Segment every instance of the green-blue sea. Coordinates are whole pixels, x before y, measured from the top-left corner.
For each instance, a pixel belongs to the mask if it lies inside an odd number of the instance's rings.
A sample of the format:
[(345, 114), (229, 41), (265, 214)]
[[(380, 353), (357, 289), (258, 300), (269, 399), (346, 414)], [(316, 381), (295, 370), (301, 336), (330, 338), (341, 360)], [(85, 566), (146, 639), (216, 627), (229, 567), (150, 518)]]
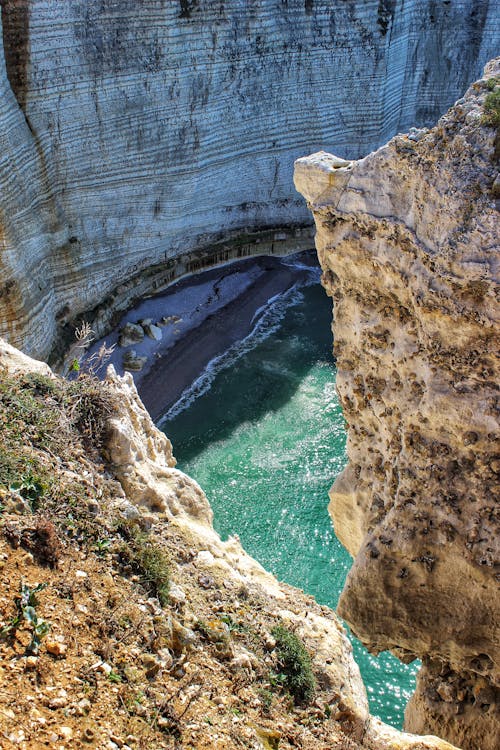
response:
[[(335, 388), (335, 368), (332, 356), (331, 302), (319, 284), (319, 269), (311, 269), (290, 291), (274, 299), (256, 315), (252, 334), (210, 365), (201, 378), (169, 412), (161, 425), (172, 441), (179, 468), (197, 480), (204, 489), (214, 510), (214, 525), (223, 538), (237, 532), (245, 549), (279, 578), (312, 594), (321, 603), (334, 609), (352, 560), (335, 536), (327, 510), (329, 487), (346, 462), (344, 421)], [(413, 690), (417, 665), (405, 666), (389, 654), (373, 657), (352, 637), (354, 650), (367, 690), (372, 713), (400, 729), (405, 705)]]

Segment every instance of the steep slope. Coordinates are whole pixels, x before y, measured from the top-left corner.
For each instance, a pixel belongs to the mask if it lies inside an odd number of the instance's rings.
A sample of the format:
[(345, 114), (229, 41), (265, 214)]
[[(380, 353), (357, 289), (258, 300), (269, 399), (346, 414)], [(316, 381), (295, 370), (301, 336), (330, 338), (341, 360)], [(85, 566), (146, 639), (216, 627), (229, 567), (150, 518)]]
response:
[(332, 2), (328, 0), (217, 0), (101, 0), (91, 3), (69, 0), (2, 0), (3, 52), (0, 56), (2, 147), (0, 157), (2, 251), (0, 261), (0, 334), (29, 352), (56, 361), (82, 312), (89, 314), (98, 333), (106, 329), (113, 311), (176, 276), (210, 262), (252, 253), (296, 251), (310, 244), (309, 217), (302, 201), (292, 192), (292, 161), (306, 149), (330, 148), (357, 157), (386, 141), (397, 129), (431, 121), (460, 94), (494, 52), (499, 36), (499, 4), (485, 0), (373, 0)]
[(365, 159), (348, 163), (323, 152), (296, 162), (295, 181), (313, 211), (317, 229), (316, 241), (326, 290), (333, 296), (337, 385), (348, 426), (349, 465), (332, 487), (330, 509), (337, 535), (355, 558), (338, 610), (372, 651), (389, 649), (406, 661), (419, 656), (423, 661), (417, 692), (406, 713), (410, 729), (431, 731), (471, 750), (495, 750), (498, 741), (500, 608), (499, 594), (498, 439), (498, 274), (499, 248), (497, 196), (500, 65), (497, 59), (434, 128), (397, 137)]
[[(391, 729), (369, 715), (366, 697), (348, 639), (334, 614), (305, 594), (279, 582), (245, 553), (236, 537), (222, 542), (211, 526), (211, 508), (197, 483), (176, 469), (169, 440), (156, 429), (138, 397), (131, 376), (121, 379), (111, 371), (105, 384), (84, 377), (71, 383), (54, 377), (45, 364), (31, 360), (0, 340), (0, 497), (3, 505), (0, 532), (0, 565), (2, 570), (0, 654), (2, 748), (32, 750), (91, 747), (101, 750), (117, 748), (190, 748), (194, 750), (266, 749), (343, 750), (454, 750), (440, 739), (416, 737)], [(279, 645), (283, 628), (292, 638), (295, 685), (304, 677), (303, 655), (298, 660), (296, 643), (305, 642), (316, 679), (315, 694), (290, 693), (286, 664)]]

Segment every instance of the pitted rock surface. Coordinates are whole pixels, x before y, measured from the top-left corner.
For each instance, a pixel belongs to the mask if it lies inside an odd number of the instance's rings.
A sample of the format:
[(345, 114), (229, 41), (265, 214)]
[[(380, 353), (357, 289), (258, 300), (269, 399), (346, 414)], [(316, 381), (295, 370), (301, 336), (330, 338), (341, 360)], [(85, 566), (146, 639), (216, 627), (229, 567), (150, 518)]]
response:
[(424, 660), (416, 696), (405, 714), (411, 730), (433, 732), (469, 749), (494, 750), (498, 739), (500, 664), (498, 453), (498, 275), (499, 253), (498, 212), (493, 187), (498, 172), (494, 129), (484, 123), (484, 101), (500, 71), (499, 60), (488, 65), (484, 75), (433, 129), (414, 138), (400, 135), (366, 158), (335, 169), (328, 154), (316, 154), (296, 162), (295, 181), (314, 213), (324, 286), (334, 299), (334, 347), (338, 370), (337, 385), (348, 426), (348, 466), (332, 487), (330, 509), (336, 533), (355, 558), (338, 609), (364, 643), (374, 652), (388, 649), (408, 662), (417, 656)]

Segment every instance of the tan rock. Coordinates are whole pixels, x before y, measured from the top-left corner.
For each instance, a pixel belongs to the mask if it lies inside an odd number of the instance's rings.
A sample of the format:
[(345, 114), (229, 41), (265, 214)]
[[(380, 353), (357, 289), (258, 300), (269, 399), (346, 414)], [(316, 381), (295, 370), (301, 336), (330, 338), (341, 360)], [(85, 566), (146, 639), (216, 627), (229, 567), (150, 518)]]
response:
[[(500, 374), (497, 354), (499, 314), (498, 303), (499, 223), (491, 191), (496, 178), (494, 129), (485, 125), (482, 112), (489, 85), (482, 79), (431, 130), (394, 138), (385, 147), (340, 170), (326, 153), (316, 154), (296, 162), (296, 187), (310, 201), (317, 228), (316, 242), (326, 290), (334, 299), (334, 350), (337, 362), (337, 386), (348, 427), (348, 465), (331, 490), (330, 511), (338, 537), (355, 558), (339, 603), (339, 611), (370, 651), (391, 650), (406, 662), (417, 656), (425, 660), (417, 694), (407, 712), (406, 725), (414, 731), (431, 731), (471, 750), (496, 750), (498, 731), (497, 709), (500, 683), (500, 606), (495, 569), (500, 561), (500, 542), (494, 457), (498, 423), (494, 406)], [(473, 684), (481, 675), (492, 689), (486, 711), (476, 700), (470, 687), (468, 703), (457, 680)], [(485, 78), (500, 74), (500, 60), (489, 65)], [(445, 681), (432, 670), (449, 674)]]
[(73, 730), (71, 727), (63, 725), (59, 727), (58, 732), (60, 737), (64, 740), (68, 741), (72, 739), (73, 737)]

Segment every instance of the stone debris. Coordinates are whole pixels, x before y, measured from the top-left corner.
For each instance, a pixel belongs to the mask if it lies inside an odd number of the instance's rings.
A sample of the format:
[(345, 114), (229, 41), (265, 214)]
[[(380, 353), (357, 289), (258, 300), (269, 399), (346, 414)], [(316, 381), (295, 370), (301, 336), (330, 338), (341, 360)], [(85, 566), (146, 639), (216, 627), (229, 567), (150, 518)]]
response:
[(61, 657), (65, 657), (68, 651), (68, 647), (65, 643), (54, 640), (45, 640), (45, 648), (47, 652), (54, 656)]
[(142, 342), (144, 338), (145, 334), (143, 327), (140, 325), (129, 322), (124, 325), (120, 332), (118, 343), (120, 347), (125, 347)]
[(170, 316), (163, 316), (158, 323), (159, 326), (165, 326), (171, 324), (175, 324), (181, 322), (182, 322), (182, 318), (176, 315), (172, 315)]
[(137, 355), (137, 352), (133, 349), (124, 354), (122, 362), (124, 370), (133, 372), (142, 370), (147, 361), (147, 357)]
[(143, 326), (145, 334), (150, 338), (159, 342), (162, 338), (162, 331), (160, 327), (151, 323)]

